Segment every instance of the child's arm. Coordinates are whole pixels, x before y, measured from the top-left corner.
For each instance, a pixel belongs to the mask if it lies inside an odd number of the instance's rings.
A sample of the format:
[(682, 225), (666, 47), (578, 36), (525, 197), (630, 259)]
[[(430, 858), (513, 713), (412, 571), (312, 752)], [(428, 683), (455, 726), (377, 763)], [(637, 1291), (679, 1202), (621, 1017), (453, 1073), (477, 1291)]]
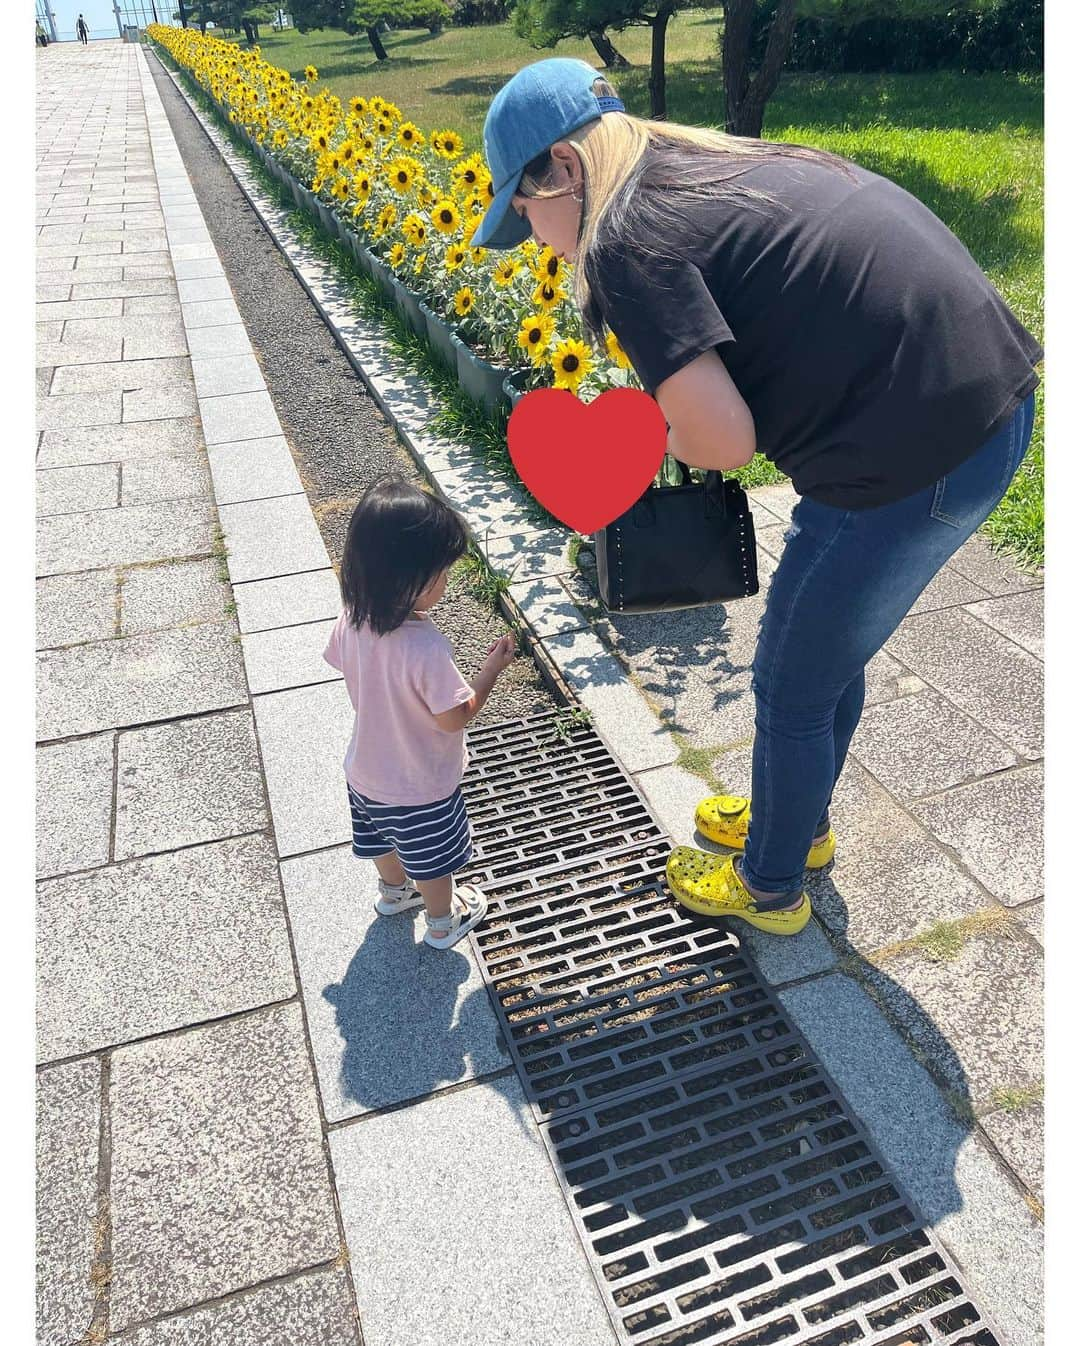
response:
[(473, 695), (466, 701), (434, 716), (437, 724), (447, 732), (460, 732), (482, 709), (500, 673), (514, 657), (515, 651), (513, 636), (508, 635), (493, 643), (481, 668), (469, 684), (473, 687)]

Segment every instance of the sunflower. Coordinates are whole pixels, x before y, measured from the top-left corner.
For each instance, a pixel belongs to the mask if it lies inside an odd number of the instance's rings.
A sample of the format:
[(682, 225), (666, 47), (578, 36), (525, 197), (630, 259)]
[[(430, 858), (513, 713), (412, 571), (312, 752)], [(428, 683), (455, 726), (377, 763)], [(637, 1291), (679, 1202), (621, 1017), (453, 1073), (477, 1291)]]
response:
[(540, 282), (533, 291), (532, 300), (544, 311), (549, 312), (553, 309), (566, 297), (563, 288), (545, 279)]
[(415, 247), (423, 247), (427, 240), (426, 226), (419, 214), (413, 213), (406, 217), (402, 224), (402, 231), (408, 242)]
[(418, 200), (421, 205), (425, 207), (429, 207), (433, 205), (439, 197), (430, 184), (426, 182), (421, 182), (417, 189), (416, 194)]
[(272, 142), (273, 147), (279, 149), (284, 148), (288, 143), (289, 138), (287, 132), (282, 129), (279, 129), (273, 133)]
[(413, 270), (414, 274), (419, 275), (423, 271), (427, 257), (427, 252), (424, 251), (417, 254), (413, 266)]
[(470, 287), (467, 285), (460, 288), (454, 295), (454, 305), (455, 313), (461, 317), (467, 316), (472, 310), (474, 303), (474, 294)]
[(398, 269), (404, 262), (406, 255), (406, 250), (404, 244), (400, 242), (396, 242), (391, 247), (388, 254), (387, 259), (391, 267)]
[(510, 285), (520, 269), (520, 263), (510, 256), (496, 265), (492, 274), (496, 285), (501, 288), (505, 288)]
[(437, 154), (448, 160), (453, 160), (460, 156), (464, 148), (464, 143), (461, 136), (453, 130), (446, 130), (439, 132), (433, 133), (431, 139), (431, 145)]
[(373, 233), (375, 237), (382, 237), (395, 223), (397, 215), (396, 207), (392, 204), (386, 204), (379, 213)]
[(558, 342), (548, 362), (554, 371), (554, 387), (576, 392), (578, 385), (592, 367), (592, 363), (588, 348), (583, 342), (571, 338)]
[(387, 180), (392, 189), (399, 194), (406, 195), (411, 191), (416, 179), (419, 165), (400, 156), (387, 167)]
[(562, 262), (550, 246), (545, 246), (536, 256), (530, 264), (533, 274), (541, 281), (547, 280), (553, 285), (557, 285), (562, 275)]
[(444, 259), (445, 268), (447, 272), (452, 273), (461, 267), (464, 263), (468, 254), (467, 249), (459, 244), (454, 244), (447, 249)]
[(349, 105), (351, 112), (355, 118), (360, 118), (364, 116), (367, 111), (367, 102), (362, 96), (355, 96), (350, 100)]
[(347, 169), (351, 169), (355, 164), (357, 157), (356, 147), (351, 140), (347, 140), (339, 147), (338, 152), (343, 166)]
[(448, 197), (435, 204), (431, 211), (431, 221), (434, 227), (442, 233), (449, 235), (457, 231), (461, 224), (461, 217), (457, 205)]
[(343, 175), (335, 179), (331, 189), (332, 194), (335, 198), (343, 203), (348, 199), (350, 187), (348, 178)]
[(416, 148), (424, 146), (425, 138), (412, 121), (403, 123), (398, 129), (397, 136), (400, 143), (407, 148)]
[(615, 333), (609, 330), (606, 337), (605, 346), (608, 357), (622, 369), (630, 368), (630, 362)]
[(376, 120), (375, 127), (377, 134), (384, 137), (388, 136), (391, 132), (393, 128), (393, 124), (390, 118), (386, 116), (379, 116)]
[(317, 82), (318, 78), (318, 73), (317, 68), (311, 65), (306, 65), (304, 71), (305, 81), (309, 83)]
[(455, 165), (452, 171), (455, 190), (461, 194), (466, 195), (483, 188), (490, 177), (479, 154), (474, 154)]
[(320, 130), (311, 139), (309, 143), (309, 149), (315, 153), (326, 153), (329, 149), (330, 140), (328, 135), (325, 130)]
[(470, 250), (473, 261), (478, 264), (482, 262), (487, 253), (487, 249), (482, 246), (474, 246)]
[(538, 313), (529, 316), (522, 320), (517, 338), (518, 346), (527, 351), (534, 365), (539, 364), (550, 342), (555, 322), (548, 314)]

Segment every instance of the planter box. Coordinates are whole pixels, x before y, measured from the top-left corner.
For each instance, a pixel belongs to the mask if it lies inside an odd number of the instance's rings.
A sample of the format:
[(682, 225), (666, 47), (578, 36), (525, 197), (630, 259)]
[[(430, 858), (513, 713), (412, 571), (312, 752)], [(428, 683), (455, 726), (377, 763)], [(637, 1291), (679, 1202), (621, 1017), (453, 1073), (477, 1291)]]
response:
[(395, 277), (394, 302), (398, 311), (411, 330), (419, 336), (427, 338), (427, 323), (417, 298), (404, 283)]
[(326, 204), (317, 198), (314, 198), (315, 202), (316, 212), (324, 230), (333, 238), (337, 237), (336, 217)]
[(452, 335), (451, 339), (456, 350), (458, 381), (460, 386), (468, 395), (491, 411), (496, 411), (505, 405), (504, 382), (508, 375), (506, 366), (496, 366), (481, 358), (457, 335)]
[(305, 189), (301, 185), (295, 178), (290, 175), (288, 184), (291, 190), (297, 208), (302, 210), (307, 208), (304, 193)]
[(530, 371), (526, 370), (516, 370), (506, 376), (503, 382), (503, 392), (510, 405), (511, 411), (527, 390), (524, 385)]
[(454, 335), (448, 325), (421, 301), (417, 302), (425, 320), (428, 340), (432, 348), (450, 370), (457, 373), (457, 353), (453, 343)]
[(373, 277), (374, 273), (371, 266), (371, 257), (366, 247), (358, 235), (354, 233), (350, 236), (349, 246), (357, 265), (364, 274)]
[(396, 281), (391, 268), (374, 255), (368, 253), (368, 264), (370, 272), (380, 290), (388, 300), (393, 301), (395, 292)]
[(301, 197), (301, 207), (316, 219), (318, 218), (318, 211), (316, 201), (313, 193), (308, 189), (300, 185), (299, 189)]

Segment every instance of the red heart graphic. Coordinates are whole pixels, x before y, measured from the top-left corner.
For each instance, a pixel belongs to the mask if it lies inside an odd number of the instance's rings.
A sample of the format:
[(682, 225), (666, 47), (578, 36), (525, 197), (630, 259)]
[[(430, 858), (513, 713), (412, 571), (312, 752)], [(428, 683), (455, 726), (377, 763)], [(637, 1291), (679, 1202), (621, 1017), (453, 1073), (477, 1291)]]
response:
[(667, 428), (664, 416), (655, 400), (642, 391), (628, 388), (611, 389), (585, 404), (567, 390), (546, 388), (530, 391), (517, 402), (508, 422), (507, 439), (511, 459), (526, 488), (551, 514), (581, 534), (590, 534), (610, 523), (638, 500), (656, 475), (666, 450)]

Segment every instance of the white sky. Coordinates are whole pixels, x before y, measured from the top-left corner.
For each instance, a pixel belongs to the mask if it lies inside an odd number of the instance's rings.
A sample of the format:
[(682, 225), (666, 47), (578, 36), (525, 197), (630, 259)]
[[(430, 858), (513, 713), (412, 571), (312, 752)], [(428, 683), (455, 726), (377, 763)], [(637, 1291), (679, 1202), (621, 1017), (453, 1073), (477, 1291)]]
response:
[[(78, 13), (82, 13), (90, 30), (90, 39), (119, 36), (111, 0), (73, 0), (49, 0), (55, 16), (58, 38), (62, 41), (73, 37)], [(174, 0), (154, 0), (160, 21), (169, 22), (176, 6)], [(148, 17), (152, 16), (150, 0), (133, 0), (132, 8), (144, 7)], [(119, 0), (122, 15), (125, 7), (124, 0)]]

